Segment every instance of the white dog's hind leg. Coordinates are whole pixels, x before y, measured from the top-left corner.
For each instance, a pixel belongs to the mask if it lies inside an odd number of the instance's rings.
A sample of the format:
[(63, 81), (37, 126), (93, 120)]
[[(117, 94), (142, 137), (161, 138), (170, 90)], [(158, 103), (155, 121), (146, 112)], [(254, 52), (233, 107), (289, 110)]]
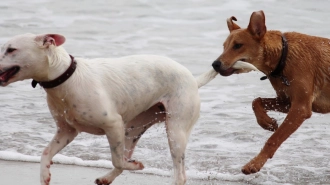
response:
[(136, 161), (132, 162), (126, 160), (124, 154), (125, 137), (124, 132), (124, 124), (122, 120), (121, 119), (119, 120), (114, 122), (106, 129), (104, 129), (109, 143), (111, 152), (112, 162), (115, 168), (121, 169), (124, 170), (142, 170), (144, 167), (142, 163)]
[[(143, 112), (137, 116), (131, 121), (126, 124), (125, 127), (125, 149), (124, 153), (125, 159), (133, 161), (131, 159), (135, 146), (140, 138), (148, 128), (149, 128), (156, 123), (163, 122), (165, 121), (165, 115), (166, 115), (164, 107), (161, 103), (158, 103), (153, 106), (147, 110)], [(117, 176), (121, 174), (124, 171), (116, 168), (110, 172), (103, 176), (96, 179), (95, 182), (97, 184), (109, 184), (113, 182)]]
[(110, 147), (113, 166), (115, 167), (115, 169), (109, 173), (102, 177), (96, 179), (95, 182), (96, 184), (101, 185), (108, 184), (112, 183), (113, 179), (123, 172), (123, 170), (142, 170), (144, 167), (142, 163), (137, 161), (128, 161), (125, 156), (124, 153), (125, 138), (124, 131), (125, 133), (124, 124), (120, 115), (117, 115), (117, 120), (116, 118), (111, 121), (108, 122), (107, 126), (104, 126), (103, 128), (106, 134)]
[(50, 166), (52, 163), (51, 161), (55, 154), (56, 154), (67, 145), (76, 137), (78, 133), (75, 129), (71, 127), (65, 122), (57, 122), (58, 129), (55, 135), (52, 140), (49, 144), (44, 150), (41, 157), (40, 168), (40, 181), (41, 185), (49, 185), (51, 177), (50, 170), (49, 171)]
[(185, 151), (190, 133), (185, 132), (181, 127), (180, 129), (180, 124), (184, 124), (183, 121), (167, 120), (166, 122), (166, 126), (171, 155), (173, 161), (174, 173), (174, 182), (173, 184), (177, 185), (181, 185), (185, 184), (186, 180), (185, 166), (184, 162), (185, 158)]
[(142, 170), (144, 167), (142, 163), (137, 161), (128, 161), (124, 155), (125, 136), (124, 133), (124, 124), (122, 120), (117, 120), (119, 121), (112, 122), (108, 127), (107, 129), (105, 126), (104, 130), (105, 132), (110, 145), (111, 154), (113, 166), (116, 168), (106, 175), (96, 179), (95, 183), (99, 185), (106, 185), (111, 184), (114, 179), (119, 175), (121, 174), (123, 170)]
[[(200, 105), (199, 100), (198, 92), (197, 89), (195, 94), (190, 92), (190, 96), (184, 97), (178, 97), (181, 99), (172, 99), (168, 102), (167, 109), (169, 114), (167, 114), (165, 123), (167, 132), (171, 155), (173, 161), (174, 175), (174, 185), (183, 185), (186, 183), (185, 162), (185, 152), (190, 133), (199, 116)], [(189, 93), (182, 93), (187, 95)]]
[(125, 155), (127, 159), (131, 159), (131, 157), (134, 151), (134, 149), (137, 143), (141, 137), (150, 127), (156, 123), (160, 123), (165, 121), (166, 115), (166, 111), (162, 103), (158, 103), (151, 107), (147, 110), (141, 113), (132, 120), (125, 125)]

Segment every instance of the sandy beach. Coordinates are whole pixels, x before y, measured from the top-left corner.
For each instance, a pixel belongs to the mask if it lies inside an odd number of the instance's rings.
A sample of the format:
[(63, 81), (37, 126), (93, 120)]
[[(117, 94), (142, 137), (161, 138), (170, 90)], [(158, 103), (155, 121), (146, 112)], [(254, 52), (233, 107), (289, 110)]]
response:
[[(86, 185), (90, 185), (94, 184), (94, 179), (99, 176), (103, 175), (111, 169), (90, 167), (86, 167), (71, 165), (54, 164), (51, 168), (52, 177), (51, 182), (52, 185), (71, 185), (75, 184)], [(11, 184), (15, 181), (18, 180), (26, 185), (39, 185), (39, 163), (24, 162), (10, 161), (0, 160), (0, 184)], [(160, 185), (171, 184), (171, 177), (129, 172), (130, 171), (126, 171), (118, 177), (111, 185)], [(192, 185), (215, 185), (219, 184), (224, 185), (239, 185), (245, 183), (239, 183), (215, 180), (207, 180), (203, 181), (199, 180), (189, 179), (188, 180), (187, 184)]]

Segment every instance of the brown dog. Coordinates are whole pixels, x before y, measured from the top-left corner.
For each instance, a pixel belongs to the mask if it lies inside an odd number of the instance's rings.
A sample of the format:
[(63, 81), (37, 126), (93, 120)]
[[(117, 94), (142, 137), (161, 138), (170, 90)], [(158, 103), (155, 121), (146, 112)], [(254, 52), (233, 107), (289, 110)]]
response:
[[(293, 133), (294, 133), (305, 120), (311, 117), (312, 112), (325, 113), (330, 112), (330, 40), (325, 38), (317, 37), (294, 32), (267, 31), (265, 24), (265, 17), (263, 11), (252, 12), (248, 28), (242, 29), (232, 21), (237, 19), (231, 16), (227, 21), (230, 34), (224, 43), (224, 50), (220, 57), (212, 64), (215, 70), (224, 76), (228, 76), (234, 73), (246, 72), (233, 67), (239, 60), (253, 65), (267, 76), (261, 79), (268, 78), (276, 92), (277, 98), (258, 98), (253, 101), (252, 105), (258, 124), (263, 128), (274, 132), (265, 144), (260, 153), (242, 168), (242, 173), (247, 174), (256, 173), (261, 169), (268, 159), (272, 158), (274, 154), (281, 144)], [(288, 114), (282, 124), (278, 127), (275, 119), (271, 118), (267, 115), (267, 111), (278, 111)]]

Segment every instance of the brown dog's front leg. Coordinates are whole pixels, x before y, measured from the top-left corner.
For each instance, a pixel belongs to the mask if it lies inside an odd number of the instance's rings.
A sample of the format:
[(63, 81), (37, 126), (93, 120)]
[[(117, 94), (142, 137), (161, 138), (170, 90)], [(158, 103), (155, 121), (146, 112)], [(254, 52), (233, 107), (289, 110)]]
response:
[(254, 112), (257, 120), (257, 122), (262, 128), (266, 130), (273, 131), (277, 130), (278, 126), (276, 119), (272, 118), (271, 118), (267, 115), (267, 111), (277, 111), (281, 112), (286, 113), (289, 111), (290, 106), (290, 102), (281, 100), (278, 98), (259, 98), (261, 97), (257, 98), (253, 101), (252, 106)]
[(249, 174), (258, 172), (263, 166), (269, 158), (272, 158), (274, 154), (279, 147), (290, 135), (296, 131), (303, 122), (304, 120), (308, 119), (311, 115), (312, 113), (311, 108), (311, 104), (307, 104), (310, 106), (305, 105), (301, 105), (299, 102), (296, 106), (292, 106), (286, 118), (282, 124), (280, 126), (272, 135), (265, 144), (263, 148), (260, 153), (242, 168), (242, 172), (245, 174)]

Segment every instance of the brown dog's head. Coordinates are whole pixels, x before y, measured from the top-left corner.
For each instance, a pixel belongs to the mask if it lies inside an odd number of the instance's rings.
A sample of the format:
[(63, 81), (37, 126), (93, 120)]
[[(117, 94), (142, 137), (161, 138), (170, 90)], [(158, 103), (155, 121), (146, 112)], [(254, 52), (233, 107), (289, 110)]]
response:
[(264, 36), (267, 30), (265, 24), (265, 16), (262, 10), (257, 12), (253, 12), (250, 18), (250, 22), (247, 29), (242, 29), (236, 24), (232, 20), (237, 21), (237, 19), (233, 16), (227, 19), (227, 23), (230, 34), (227, 38), (223, 45), (224, 47), (223, 53), (219, 56), (217, 60), (212, 64), (213, 68), (223, 76), (229, 76), (236, 72), (236, 74), (241, 73), (248, 72), (252, 70), (260, 69), (262, 61), (263, 49), (260, 43)]

